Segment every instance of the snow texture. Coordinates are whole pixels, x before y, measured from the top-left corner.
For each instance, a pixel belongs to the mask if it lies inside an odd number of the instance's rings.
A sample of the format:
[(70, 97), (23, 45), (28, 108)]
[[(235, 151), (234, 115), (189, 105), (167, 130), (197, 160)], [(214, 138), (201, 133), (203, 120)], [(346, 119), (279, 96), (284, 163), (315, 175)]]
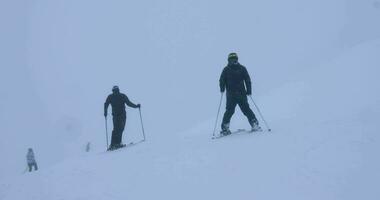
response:
[[(379, 199), (380, 161), (377, 154), (380, 150), (379, 122), (380, 106), (380, 82), (378, 78), (380, 62), (380, 17), (379, 0), (264, 1), (174, 1), (170, 0), (130, 2), (124, 1), (81, 1), (15, 0), (0, 2), (0, 95), (0, 137), (0, 200), (52, 200), (191, 199), (319, 199), (334, 200)], [(271, 133), (260, 133), (235, 135), (211, 141), (219, 98), (218, 80), (229, 52), (237, 52), (241, 63), (247, 67), (253, 82), (253, 97), (272, 129)], [(145, 142), (113, 152), (106, 152), (103, 104), (113, 85), (118, 85), (134, 103), (141, 103), (147, 137)], [(128, 109), (127, 125), (123, 139), (125, 143), (142, 139), (138, 110)], [(25, 156), (28, 148), (33, 148), (39, 168), (38, 172), (22, 173), (26, 166)], [(231, 122), (231, 129), (249, 128), (248, 122), (238, 109)], [(90, 152), (85, 152), (88, 141), (92, 144)], [(252, 102), (252, 108), (265, 128)], [(108, 128), (113, 128), (109, 119)]]

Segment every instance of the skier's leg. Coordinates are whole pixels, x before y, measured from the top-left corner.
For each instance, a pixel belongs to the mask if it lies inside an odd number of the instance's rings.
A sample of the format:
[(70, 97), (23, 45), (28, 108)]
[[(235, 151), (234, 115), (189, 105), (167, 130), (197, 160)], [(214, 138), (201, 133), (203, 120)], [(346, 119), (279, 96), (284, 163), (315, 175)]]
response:
[(35, 161), (34, 166), (35, 171), (39, 170), (38, 169), (37, 163)]
[(120, 144), (120, 141), (122, 129), (123, 129), (122, 127), (123, 123), (122, 125), (122, 120), (123, 116), (122, 115), (118, 115), (116, 120), (115, 133), (116, 131), (114, 144), (117, 148)]
[(253, 127), (257, 125), (258, 125), (258, 121), (255, 115), (251, 109), (248, 102), (247, 96), (243, 96), (239, 98), (239, 102), (238, 103), (240, 108), (243, 113), (247, 118), (251, 126)]
[(235, 111), (235, 110), (237, 103), (234, 97), (227, 95), (226, 110), (224, 114), (222, 124), (221, 126), (222, 130), (225, 130), (229, 128), (229, 124), (232, 117)]
[(32, 170), (32, 164), (28, 164), (29, 172), (33, 171)]
[(122, 143), (122, 135), (125, 127), (126, 121), (126, 115), (122, 115), (121, 117), (120, 115), (119, 124), (119, 132), (118, 136), (117, 141), (119, 145)]
[(118, 126), (118, 117), (119, 116), (115, 115), (113, 117), (113, 128), (111, 140), (111, 144), (110, 146), (111, 148), (115, 146), (117, 143)]

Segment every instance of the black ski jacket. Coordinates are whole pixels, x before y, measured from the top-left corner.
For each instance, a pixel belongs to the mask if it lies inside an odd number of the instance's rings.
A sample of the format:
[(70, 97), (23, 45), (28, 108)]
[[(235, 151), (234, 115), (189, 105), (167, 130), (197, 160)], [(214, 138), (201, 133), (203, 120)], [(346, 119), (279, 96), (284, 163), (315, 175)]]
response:
[(105, 103), (104, 104), (104, 113), (107, 113), (107, 110), (110, 103), (112, 107), (112, 115), (119, 115), (126, 114), (125, 108), (125, 104), (133, 108), (137, 108), (138, 106), (131, 102), (128, 97), (124, 94), (122, 93), (117, 92), (110, 94), (107, 98)]
[[(220, 91), (223, 92), (227, 89), (227, 95), (249, 95), (252, 93), (251, 84), (251, 79), (246, 68), (242, 65), (238, 63), (234, 63), (234, 64), (231, 63), (226, 66), (221, 74), (219, 82), (220, 82)], [(244, 85), (245, 82), (245, 87)]]

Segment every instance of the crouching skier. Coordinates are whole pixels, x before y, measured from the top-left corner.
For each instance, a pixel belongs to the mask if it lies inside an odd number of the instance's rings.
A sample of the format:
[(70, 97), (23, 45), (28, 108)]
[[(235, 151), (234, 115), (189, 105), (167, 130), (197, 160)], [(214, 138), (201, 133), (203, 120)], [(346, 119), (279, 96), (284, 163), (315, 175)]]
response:
[(126, 116), (125, 105), (126, 103), (129, 107), (136, 108), (141, 108), (140, 104), (135, 104), (131, 102), (125, 94), (121, 93), (120, 92), (118, 86), (114, 86), (112, 90), (112, 94), (109, 95), (106, 100), (104, 104), (104, 116), (107, 117), (107, 112), (109, 104), (111, 104), (112, 108), (113, 122), (113, 128), (111, 142), (110, 146), (107, 150), (114, 150), (125, 146), (125, 144), (122, 144), (122, 136), (125, 126), (126, 120)]
[(228, 57), (228, 65), (224, 69), (220, 77), (220, 90), (223, 94), (225, 90), (227, 90), (226, 94), (227, 100), (226, 105), (226, 109), (221, 127), (222, 131), (221, 132), (222, 135), (226, 135), (231, 134), (229, 127), (230, 121), (233, 114), (234, 114), (236, 105), (238, 105), (243, 113), (248, 119), (251, 126), (251, 131), (261, 131), (261, 128), (255, 115), (250, 108), (247, 97), (252, 94), (251, 83), (250, 77), (246, 68), (238, 62), (238, 57), (236, 53), (230, 53)]
[(38, 169), (38, 168), (35, 158), (34, 153), (32, 148), (29, 148), (27, 154), (27, 163), (29, 170), (29, 172), (31, 172), (33, 167), (34, 167), (34, 170), (37, 171)]

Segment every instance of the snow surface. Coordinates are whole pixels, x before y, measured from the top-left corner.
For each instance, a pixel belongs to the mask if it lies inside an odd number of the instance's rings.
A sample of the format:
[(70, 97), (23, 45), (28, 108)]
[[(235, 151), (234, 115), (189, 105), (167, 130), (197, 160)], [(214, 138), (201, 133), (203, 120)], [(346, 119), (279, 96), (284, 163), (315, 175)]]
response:
[[(0, 2), (1, 41), (0, 106), (1, 135), (0, 146), (0, 200), (143, 199), (373, 199), (379, 199), (380, 161), (377, 155), (380, 149), (380, 138), (378, 134), (380, 107), (380, 83), (378, 79), (380, 62), (379, 2), (375, 0), (265, 1), (217, 1), (145, 1), (132, 3), (119, 1), (36, 1), (17, 0)], [(235, 135), (218, 140), (211, 140), (218, 100), (218, 77), (226, 61), (226, 54), (237, 50), (242, 64), (246, 65), (253, 79), (254, 98), (274, 132), (249, 135)], [(105, 152), (104, 119), (102, 115), (103, 103), (113, 84), (118, 84), (134, 103), (142, 103), (148, 141), (113, 153)], [(138, 141), (142, 137), (137, 110), (128, 109), (128, 120), (123, 142)], [(24, 174), (26, 150), (33, 146), (40, 171)], [(231, 123), (233, 129), (248, 128), (248, 122), (238, 110)], [(91, 152), (85, 153), (86, 143), (91, 141)], [(231, 11), (240, 11), (231, 16)]]
[[(309, 77), (284, 86), (261, 98), (257, 101), (272, 126), (273, 131), (254, 134), (236, 135), (217, 140), (210, 140), (213, 118), (188, 131), (179, 134), (152, 139), (132, 147), (114, 152), (104, 152), (99, 149), (91, 153), (66, 160), (49, 168), (33, 173), (18, 176), (8, 183), (2, 183), (1, 197), (5, 200), (16, 199), (105, 199), (294, 199), (378, 199), (380, 195), (378, 188), (380, 177), (378, 156), (380, 137), (378, 133), (378, 121), (380, 96), (375, 92), (380, 90), (380, 84), (372, 84), (377, 81), (377, 65), (380, 61), (378, 54), (380, 47), (380, 41), (372, 41), (349, 50), (328, 65), (321, 67), (322, 71), (312, 71)], [(247, 122), (233, 120), (233, 127), (247, 127)], [(358, 69), (356, 63), (364, 60), (369, 62)], [(323, 76), (323, 83), (312, 78), (316, 76)], [(327, 100), (315, 101), (321, 95), (326, 96)], [(336, 84), (337, 77), (342, 81)]]

